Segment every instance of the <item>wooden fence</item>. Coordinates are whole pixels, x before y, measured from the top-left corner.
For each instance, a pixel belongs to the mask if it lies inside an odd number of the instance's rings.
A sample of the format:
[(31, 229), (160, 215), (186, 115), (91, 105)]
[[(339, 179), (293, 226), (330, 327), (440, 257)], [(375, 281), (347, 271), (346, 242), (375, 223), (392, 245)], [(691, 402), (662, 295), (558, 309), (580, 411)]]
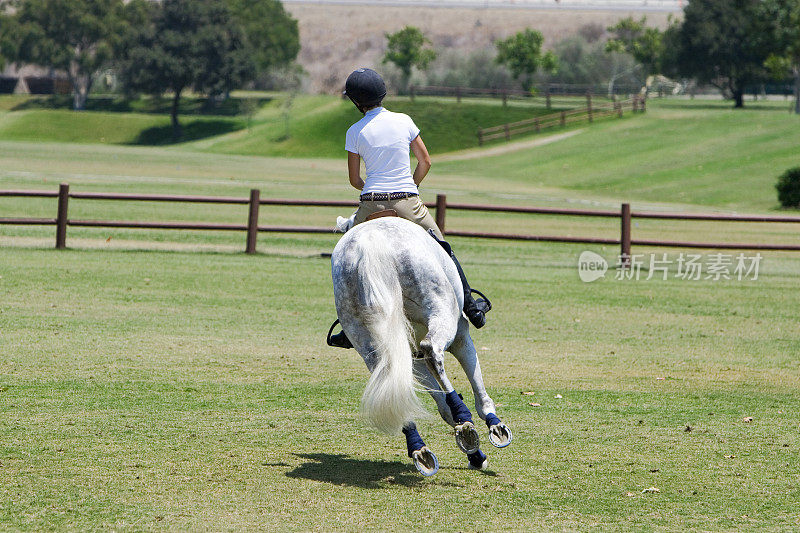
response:
[[(91, 227), (238, 231), (246, 233), (246, 253), (256, 253), (257, 232), (309, 233), (333, 233), (332, 227), (262, 225), (258, 223), (260, 205), (311, 207), (344, 207), (353, 208), (359, 205), (354, 201), (301, 200), (260, 198), (260, 190), (252, 189), (249, 198), (200, 196), (80, 192), (70, 192), (69, 184), (61, 184), (58, 191), (0, 190), (0, 197), (58, 198), (56, 218), (0, 218), (0, 225), (54, 225), (56, 229), (56, 249), (66, 248), (67, 227)], [(591, 210), (448, 203), (445, 195), (437, 195), (436, 202), (425, 205), (434, 210), (437, 224), (445, 233), (446, 211), (453, 210), (589, 217), (620, 218), (620, 239), (480, 232), (455, 230), (446, 232), (450, 236), (531, 241), (619, 245), (622, 257), (630, 257), (632, 245), (667, 247), (715, 249), (800, 251), (800, 245), (753, 243), (721, 243), (686, 241), (665, 241), (633, 239), (631, 232), (631, 218), (674, 220), (769, 223), (800, 223), (800, 217), (767, 215), (747, 215), (676, 213), (632, 212), (628, 203), (622, 204), (620, 210)], [(159, 222), (107, 220), (78, 220), (67, 217), (70, 198), (87, 200), (137, 201), (249, 205), (247, 224), (221, 224), (194, 222)]]
[(584, 97), (588, 95), (608, 95), (609, 99), (623, 95), (627, 96), (641, 93), (642, 86), (625, 86), (615, 85), (610, 94), (608, 88), (591, 85), (561, 84), (549, 84), (530, 91), (502, 88), (480, 88), (449, 86), (409, 86), (408, 94), (412, 101), (418, 96), (436, 96), (455, 97), (459, 103), (465, 97), (500, 98), (505, 106), (509, 99), (542, 100), (547, 108), (551, 109), (554, 99), (563, 98), (567, 105), (571, 104), (574, 99)]
[(634, 113), (646, 111), (646, 98), (637, 96), (627, 100), (598, 105), (593, 105), (592, 95), (586, 94), (586, 107), (584, 107), (545, 115), (538, 117), (492, 127), (479, 129), (477, 133), (479, 145), (483, 145), (486, 141), (503, 138), (509, 141), (512, 136), (533, 131), (538, 132), (544, 129), (558, 126), (563, 127), (569, 124), (579, 122), (593, 122), (595, 119), (610, 116), (622, 117), (626, 108)]

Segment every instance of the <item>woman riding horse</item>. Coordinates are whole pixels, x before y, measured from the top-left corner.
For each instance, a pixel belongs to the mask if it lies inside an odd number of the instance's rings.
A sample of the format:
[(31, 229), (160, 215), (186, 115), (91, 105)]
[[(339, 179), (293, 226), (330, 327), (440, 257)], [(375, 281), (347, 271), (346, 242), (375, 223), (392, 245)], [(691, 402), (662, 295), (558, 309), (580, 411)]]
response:
[[(482, 298), (475, 299), (459, 263), (428, 210), (419, 197), (418, 186), (431, 168), (431, 160), (419, 130), (408, 115), (392, 112), (380, 106), (386, 94), (385, 84), (379, 73), (367, 68), (359, 68), (347, 77), (344, 95), (348, 96), (364, 117), (349, 128), (346, 134), (345, 148), (348, 153), (349, 184), (361, 191), (360, 204), (353, 221), (354, 225), (364, 222), (372, 214), (388, 210), (394, 211), (397, 215), (420, 225), (434, 237), (452, 258), (462, 282), (464, 295), (464, 312), (471, 323), (478, 329), (485, 325), (485, 315), (492, 307), (488, 299)], [(328, 335), (328, 345), (352, 349), (352, 344), (343, 331), (335, 335)], [(418, 162), (412, 175), (410, 168), (409, 148), (414, 154)], [(366, 180), (360, 177), (360, 164), (363, 157), (366, 169)]]

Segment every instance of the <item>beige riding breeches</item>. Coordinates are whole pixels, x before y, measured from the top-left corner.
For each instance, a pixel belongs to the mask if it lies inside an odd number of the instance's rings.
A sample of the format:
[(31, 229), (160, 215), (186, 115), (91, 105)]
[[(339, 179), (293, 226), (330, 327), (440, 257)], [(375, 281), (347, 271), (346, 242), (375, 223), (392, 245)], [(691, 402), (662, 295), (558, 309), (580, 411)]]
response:
[(373, 213), (385, 210), (395, 210), (400, 217), (416, 223), (427, 230), (432, 229), (438, 238), (443, 240), (443, 236), (435, 221), (418, 195), (412, 197), (395, 200), (381, 201), (361, 201), (354, 220), (354, 226), (365, 221), (367, 217)]

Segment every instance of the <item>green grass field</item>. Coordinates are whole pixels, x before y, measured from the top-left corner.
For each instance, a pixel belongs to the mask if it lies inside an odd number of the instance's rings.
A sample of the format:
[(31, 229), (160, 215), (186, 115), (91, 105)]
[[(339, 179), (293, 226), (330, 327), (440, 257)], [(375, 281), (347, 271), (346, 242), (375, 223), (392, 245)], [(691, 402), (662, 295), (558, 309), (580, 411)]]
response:
[[(316, 253), (332, 246), (334, 238), (268, 239), (262, 255), (84, 250), (62, 252), (14, 247), (0, 249), (2, 306), (0, 461), (2, 465), (0, 520), (9, 529), (192, 529), (349, 530), (394, 529), (457, 530), (752, 528), (782, 530), (797, 528), (799, 379), (796, 286), (800, 268), (798, 258), (769, 254), (758, 281), (601, 281), (588, 286), (577, 280), (575, 265), (580, 246), (454, 242), (474, 283), (491, 294), (495, 304), (488, 326), (475, 334), (488, 387), (516, 438), (506, 450), (489, 450), (491, 465), (487, 473), (470, 471), (443, 423), (431, 417), (420, 428), (444, 466), (434, 478), (422, 479), (404, 457), (403, 439), (385, 437), (364, 426), (357, 409), (367, 374), (355, 352), (326, 348), (322, 338), (333, 314), (328, 262)], [(450, 357), (448, 372), (470, 401), (465, 378)]]
[[(516, 438), (507, 450), (486, 449), (491, 465), (485, 473), (469, 471), (446, 426), (434, 416), (420, 423), (420, 431), (443, 465), (436, 477), (421, 478), (405, 456), (403, 439), (383, 436), (366, 427), (357, 410), (367, 373), (356, 352), (325, 347), (324, 334), (334, 317), (329, 261), (319, 255), (333, 249), (337, 236), (261, 235), (257, 256), (243, 255), (244, 234), (69, 228), (67, 251), (53, 251), (53, 227), (0, 226), (0, 530), (528, 531), (533, 530), (793, 530), (800, 527), (800, 394), (800, 333), (797, 326), (800, 255), (764, 252), (758, 280), (683, 280), (672, 270), (668, 279), (615, 280), (613, 266), (604, 279), (586, 285), (577, 277), (577, 255), (589, 248), (614, 263), (615, 247), (452, 239), (473, 285), (491, 295), (494, 305), (486, 327), (474, 333), (488, 389)], [(611, 207), (630, 200), (635, 208), (773, 212), (776, 175), (796, 163), (797, 118), (772, 105), (734, 112), (714, 102), (652, 102), (646, 115), (595, 124), (559, 142), (479, 159), (436, 162), (422, 194), (447, 193), (449, 200), (523, 205)], [(217, 154), (237, 133), (172, 147), (112, 146), (87, 143), (0, 140), (0, 188), (53, 189), (62, 181), (79, 190), (238, 195), (258, 186), (266, 197), (351, 199), (342, 159)], [(70, 217), (245, 222), (246, 207), (72, 201)], [(636, 237), (797, 243), (796, 226), (639, 221), (632, 231)], [(538, 216), (480, 215), (448, 211), (448, 227), (614, 237), (617, 221)], [(331, 224), (341, 209), (263, 208), (261, 224)], [(0, 197), (0, 216), (55, 216), (55, 201)], [(446, 359), (448, 373), (471, 406), (467, 381), (453, 358)], [(258, 114), (279, 113), (267, 103)], [(673, 263), (683, 250), (668, 250)], [(665, 252), (639, 247), (634, 253)]]

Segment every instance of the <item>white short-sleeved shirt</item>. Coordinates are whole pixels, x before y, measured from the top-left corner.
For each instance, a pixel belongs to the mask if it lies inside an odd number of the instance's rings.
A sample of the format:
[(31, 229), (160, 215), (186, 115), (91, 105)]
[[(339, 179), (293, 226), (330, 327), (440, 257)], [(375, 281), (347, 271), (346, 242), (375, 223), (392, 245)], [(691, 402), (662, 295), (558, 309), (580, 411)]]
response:
[(366, 179), (362, 193), (377, 192), (418, 192), (410, 167), (409, 147), (411, 142), (419, 135), (420, 131), (408, 115), (388, 111), (381, 106), (367, 112), (364, 117), (349, 128), (346, 134), (345, 150), (362, 156), (366, 167)]

